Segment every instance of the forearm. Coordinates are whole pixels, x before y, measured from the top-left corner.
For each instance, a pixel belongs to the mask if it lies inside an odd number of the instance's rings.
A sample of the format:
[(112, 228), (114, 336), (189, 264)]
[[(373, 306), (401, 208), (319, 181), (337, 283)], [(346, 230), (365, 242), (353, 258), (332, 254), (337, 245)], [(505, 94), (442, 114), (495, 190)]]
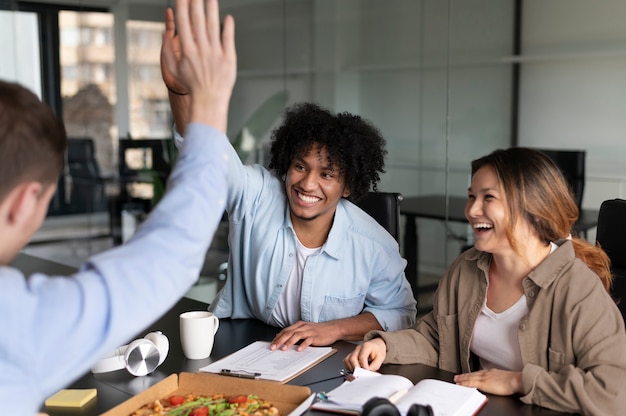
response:
[(190, 120), (191, 110), (191, 99), (188, 94), (184, 95), (178, 94), (168, 89), (169, 100), (173, 118), (178, 132), (184, 137), (186, 127)]
[(383, 329), (373, 314), (369, 312), (364, 312), (359, 315), (347, 318), (338, 319), (330, 322), (334, 324), (337, 335), (336, 339), (351, 341), (361, 341), (367, 332), (374, 330), (383, 330)]

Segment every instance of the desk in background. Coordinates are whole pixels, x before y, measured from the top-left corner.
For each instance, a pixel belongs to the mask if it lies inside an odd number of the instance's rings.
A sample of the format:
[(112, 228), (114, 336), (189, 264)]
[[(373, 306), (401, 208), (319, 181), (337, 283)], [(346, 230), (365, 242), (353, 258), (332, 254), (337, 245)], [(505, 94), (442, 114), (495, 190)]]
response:
[(41, 258), (23, 252), (19, 252), (10, 265), (20, 270), (26, 277), (34, 273), (39, 272), (49, 275), (68, 276), (76, 272), (76, 267), (71, 266)]
[[(416, 298), (420, 287), (427, 291), (435, 288), (428, 286), (423, 287), (418, 284), (418, 270), (419, 260), (418, 251), (419, 247), (418, 240), (417, 219), (422, 218), (446, 221), (467, 223), (464, 212), (467, 196), (456, 196), (434, 195), (424, 195), (426, 196), (404, 197), (400, 207), (400, 214), (406, 217), (404, 240), (404, 254), (407, 261), (406, 275), (413, 288)], [(588, 231), (597, 225), (598, 210), (588, 210), (582, 209), (578, 220), (574, 225), (572, 231), (586, 238)]]

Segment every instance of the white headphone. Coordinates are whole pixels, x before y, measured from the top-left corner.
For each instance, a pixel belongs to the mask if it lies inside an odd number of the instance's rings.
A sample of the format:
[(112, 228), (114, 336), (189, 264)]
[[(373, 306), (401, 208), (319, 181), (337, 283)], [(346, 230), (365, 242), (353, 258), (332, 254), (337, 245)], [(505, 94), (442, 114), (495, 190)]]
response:
[(99, 360), (91, 369), (92, 373), (100, 373), (114, 371), (126, 368), (129, 373), (135, 376), (142, 376), (152, 373), (165, 359), (169, 350), (169, 340), (165, 335), (158, 331), (149, 333), (143, 338), (132, 341), (131, 343), (118, 348), (108, 355)]

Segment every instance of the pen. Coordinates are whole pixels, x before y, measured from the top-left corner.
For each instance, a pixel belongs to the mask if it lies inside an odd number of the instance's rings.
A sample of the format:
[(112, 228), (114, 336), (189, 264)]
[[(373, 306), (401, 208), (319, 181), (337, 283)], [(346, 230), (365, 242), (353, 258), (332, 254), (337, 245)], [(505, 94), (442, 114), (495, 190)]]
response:
[(342, 369), (341, 371), (340, 369), (340, 373), (344, 378), (344, 379), (348, 381), (352, 381), (356, 379), (352, 372), (350, 372), (344, 369)]
[(229, 376), (233, 377), (251, 379), (255, 379), (260, 376), (261, 376), (261, 373), (255, 372), (254, 373), (243, 371), (238, 371), (240, 372), (229, 370), (231, 369), (222, 369), (220, 372), (221, 375)]

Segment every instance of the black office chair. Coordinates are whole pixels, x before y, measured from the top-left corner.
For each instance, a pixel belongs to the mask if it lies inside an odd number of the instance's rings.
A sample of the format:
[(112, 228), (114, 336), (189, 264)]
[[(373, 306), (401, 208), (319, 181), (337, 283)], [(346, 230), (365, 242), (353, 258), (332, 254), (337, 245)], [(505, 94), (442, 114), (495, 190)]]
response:
[(400, 236), (400, 228), (399, 224), (400, 216), (400, 204), (403, 198), (400, 193), (382, 192), (370, 192), (355, 204), (371, 216), (382, 226), (399, 242)]
[(105, 193), (105, 182), (101, 174), (99, 166), (95, 156), (95, 148), (94, 139), (87, 137), (82, 137), (78, 138), (68, 138), (67, 160), (69, 173), (71, 181), (71, 186), (69, 202), (69, 211), (72, 213), (87, 213), (107, 211), (108, 205)]
[(612, 292), (615, 299), (619, 302), (618, 306), (624, 318), (626, 319), (626, 200), (620, 199), (611, 199), (603, 202), (599, 210), (596, 237), (596, 244), (600, 246), (607, 254), (611, 261), (611, 267), (614, 277)]
[(582, 204), (585, 182), (585, 169), (586, 151), (582, 150), (568, 150), (546, 149), (538, 148), (538, 150), (550, 157), (561, 169), (564, 176), (572, 190), (579, 210), (582, 208)]

